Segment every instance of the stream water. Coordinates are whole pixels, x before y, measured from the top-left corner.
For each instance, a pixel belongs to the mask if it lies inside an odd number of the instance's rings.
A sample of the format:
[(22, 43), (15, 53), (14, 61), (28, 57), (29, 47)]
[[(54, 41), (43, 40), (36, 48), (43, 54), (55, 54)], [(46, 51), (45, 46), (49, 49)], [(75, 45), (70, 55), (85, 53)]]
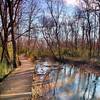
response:
[(55, 67), (54, 66), (53, 64), (48, 67), (48, 62), (43, 63), (41, 64), (39, 63), (36, 65), (33, 82), (33, 100), (100, 100), (100, 77), (95, 75), (96, 74), (91, 74), (84, 71), (80, 68), (75, 67), (67, 64), (63, 64), (59, 66), (59, 65)]

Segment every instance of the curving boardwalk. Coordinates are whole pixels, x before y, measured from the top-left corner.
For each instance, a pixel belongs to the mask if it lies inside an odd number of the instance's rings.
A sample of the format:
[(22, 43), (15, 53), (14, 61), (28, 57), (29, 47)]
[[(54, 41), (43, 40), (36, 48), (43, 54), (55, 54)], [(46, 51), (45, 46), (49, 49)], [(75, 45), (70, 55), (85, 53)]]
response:
[(21, 63), (22, 63), (21, 66), (20, 66), (13, 71), (1, 84), (0, 82), (0, 100), (31, 100), (32, 94), (32, 89), (31, 91), (32, 86), (32, 82), (33, 76), (34, 66), (30, 60), (25, 57), (21, 56), (23, 57), (20, 57)]

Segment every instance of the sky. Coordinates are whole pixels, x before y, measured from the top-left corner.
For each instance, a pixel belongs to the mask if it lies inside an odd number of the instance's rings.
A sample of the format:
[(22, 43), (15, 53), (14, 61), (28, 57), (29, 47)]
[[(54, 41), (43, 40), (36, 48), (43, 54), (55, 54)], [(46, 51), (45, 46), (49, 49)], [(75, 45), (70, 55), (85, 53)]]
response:
[(65, 4), (67, 5), (78, 6), (79, 4), (79, 0), (64, 0)]
[[(63, 0), (64, 4), (66, 7), (66, 11), (67, 15), (72, 16), (72, 14), (75, 14), (73, 13), (77, 10), (75, 9), (80, 7), (80, 2), (79, 4), (80, 0)], [(39, 0), (39, 5), (41, 5), (41, 8), (46, 11), (46, 5), (45, 0)]]
[[(66, 10), (66, 15), (71, 16), (73, 15), (76, 10), (76, 7), (79, 7), (79, 0), (63, 0), (64, 2), (65, 7), (66, 5), (66, 9), (65, 12)], [(36, 0), (36, 2), (37, 2), (40, 9), (40, 10), (37, 16), (42, 16), (40, 15), (44, 13), (42, 11), (43, 9), (46, 14), (47, 15), (51, 14), (47, 11), (46, 13), (46, 6), (47, 8), (45, 1), (46, 0)], [(28, 9), (26, 8), (29, 8), (30, 2), (31, 4), (30, 0), (26, 0), (29, 1), (24, 4), (25, 7), (24, 12), (27, 12)], [(23, 15), (25, 19), (26, 17), (27, 19), (27, 14), (26, 13)], [(34, 23), (35, 21), (38, 22), (35, 18)], [(42, 10), (41, 11), (41, 9), (42, 9)], [(26, 22), (25, 21), (25, 23), (26, 23)], [(25, 25), (24, 26), (25, 28)], [(27, 26), (26, 25), (26, 27), (27, 27)]]

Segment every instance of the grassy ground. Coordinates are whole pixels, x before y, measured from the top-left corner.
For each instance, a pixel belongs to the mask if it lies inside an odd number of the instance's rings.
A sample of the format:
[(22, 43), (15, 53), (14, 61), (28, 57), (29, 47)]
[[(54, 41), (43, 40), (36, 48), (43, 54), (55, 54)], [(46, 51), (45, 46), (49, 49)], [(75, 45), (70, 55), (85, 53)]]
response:
[(0, 63), (0, 82), (12, 69), (12, 67), (7, 65), (7, 64), (3, 62), (4, 63)]
[[(4, 78), (6, 74), (7, 75), (12, 69), (12, 67), (8, 65), (7, 65), (5, 61), (1, 62), (3, 63), (0, 62), (0, 82), (3, 78), (3, 76)], [(10, 58), (12, 58), (12, 46), (9, 42), (8, 49), (8, 50)], [(0, 56), (1, 58), (2, 49), (1, 45), (0, 48)]]

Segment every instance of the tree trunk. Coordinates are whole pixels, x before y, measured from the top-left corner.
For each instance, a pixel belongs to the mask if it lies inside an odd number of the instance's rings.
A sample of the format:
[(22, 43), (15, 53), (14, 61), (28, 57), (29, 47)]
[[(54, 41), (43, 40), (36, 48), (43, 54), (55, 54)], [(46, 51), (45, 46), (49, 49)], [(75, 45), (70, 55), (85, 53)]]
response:
[(11, 29), (11, 35), (12, 41), (13, 55), (13, 67), (16, 68), (17, 67), (16, 60), (16, 46), (15, 35), (14, 28), (13, 15), (13, 2), (9, 0), (8, 0), (9, 12), (10, 17)]

